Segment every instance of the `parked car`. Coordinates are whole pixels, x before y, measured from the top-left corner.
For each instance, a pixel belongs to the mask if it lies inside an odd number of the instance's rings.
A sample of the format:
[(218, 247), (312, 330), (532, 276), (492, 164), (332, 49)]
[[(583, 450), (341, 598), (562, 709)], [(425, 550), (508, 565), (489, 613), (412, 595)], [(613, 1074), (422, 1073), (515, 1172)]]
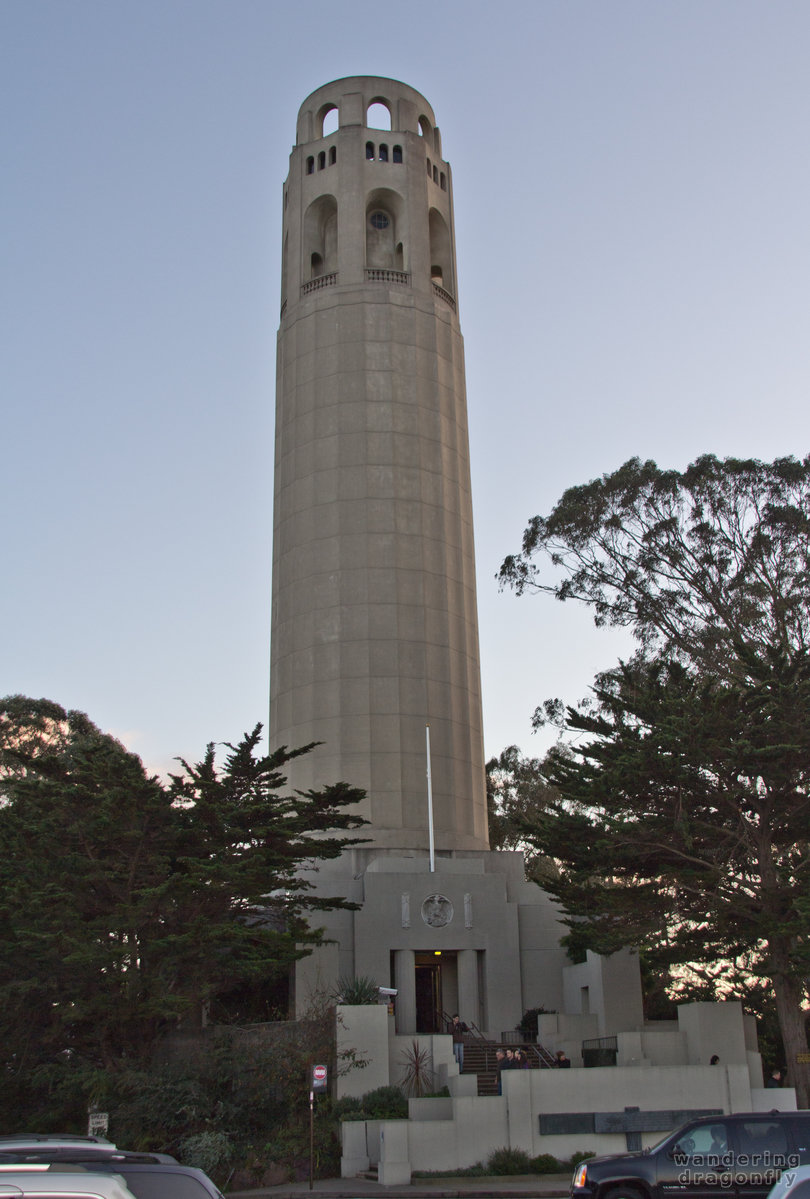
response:
[(781, 1177), (769, 1193), (768, 1199), (810, 1199), (810, 1166), (799, 1166), (795, 1168), (784, 1170)]
[(640, 1152), (598, 1157), (582, 1162), (574, 1173), (570, 1193), (573, 1199), (698, 1199), (722, 1195), (724, 1199), (764, 1199), (784, 1171), (810, 1162), (810, 1112), (773, 1112), (706, 1116), (687, 1123), (651, 1147)]
[(54, 1148), (41, 1144), (16, 1151), (0, 1145), (0, 1160), (10, 1166), (14, 1163), (29, 1165), (52, 1163), (55, 1167), (74, 1165), (88, 1172), (120, 1176), (136, 1199), (223, 1199), (222, 1193), (202, 1170), (181, 1165), (169, 1155), (129, 1152), (117, 1149), (103, 1150), (100, 1146), (70, 1148), (61, 1145)]
[(15, 1134), (0, 1136), (0, 1152), (4, 1152), (8, 1149), (15, 1151), (42, 1147), (48, 1149), (63, 1147), (71, 1149), (81, 1149), (92, 1150), (96, 1148), (105, 1151), (117, 1148), (114, 1143), (102, 1137), (67, 1134)]
[(86, 1171), (77, 1166), (70, 1167), (57, 1164), (40, 1163), (36, 1164), (0, 1164), (0, 1196), (8, 1196), (17, 1199), (134, 1199), (132, 1192), (127, 1188), (122, 1179), (114, 1174), (103, 1174)]
[(0, 1138), (0, 1161), (62, 1162), (82, 1164), (91, 1160), (122, 1163), (128, 1161), (146, 1164), (157, 1164), (161, 1163), (178, 1164), (176, 1158), (168, 1154), (135, 1152), (121, 1150), (111, 1143), (86, 1145), (73, 1143), (60, 1139), (32, 1142), (26, 1140), (18, 1146), (12, 1144), (13, 1138)]
[(200, 1169), (183, 1166), (175, 1162), (138, 1162), (130, 1160), (119, 1162), (112, 1158), (106, 1161), (95, 1156), (83, 1163), (87, 1169), (92, 1171), (113, 1170), (124, 1178), (127, 1186), (137, 1199), (224, 1199), (223, 1195), (208, 1176)]

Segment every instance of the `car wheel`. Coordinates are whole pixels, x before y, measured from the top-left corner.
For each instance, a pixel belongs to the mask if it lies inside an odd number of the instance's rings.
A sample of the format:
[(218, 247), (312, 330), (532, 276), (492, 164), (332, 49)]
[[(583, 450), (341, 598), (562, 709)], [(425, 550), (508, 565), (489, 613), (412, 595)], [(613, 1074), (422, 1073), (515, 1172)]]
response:
[(604, 1199), (646, 1199), (646, 1196), (639, 1190), (631, 1186), (617, 1185), (605, 1192)]

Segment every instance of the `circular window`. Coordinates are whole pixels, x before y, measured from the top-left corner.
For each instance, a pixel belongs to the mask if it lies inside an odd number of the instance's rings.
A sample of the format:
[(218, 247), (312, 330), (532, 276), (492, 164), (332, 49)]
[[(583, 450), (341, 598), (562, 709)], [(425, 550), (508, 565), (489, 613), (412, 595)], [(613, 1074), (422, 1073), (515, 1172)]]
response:
[(370, 217), (370, 222), (373, 228), (381, 230), (388, 228), (390, 223), (388, 215), (384, 212), (380, 211), (374, 211)]

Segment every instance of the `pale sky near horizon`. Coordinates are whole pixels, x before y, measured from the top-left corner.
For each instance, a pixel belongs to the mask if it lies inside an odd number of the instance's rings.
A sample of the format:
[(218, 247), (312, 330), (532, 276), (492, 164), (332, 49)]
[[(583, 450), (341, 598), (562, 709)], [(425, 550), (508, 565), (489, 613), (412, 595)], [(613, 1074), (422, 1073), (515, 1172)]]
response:
[(487, 756), (514, 742), (533, 755), (545, 746), (529, 729), (533, 708), (550, 695), (574, 702), (629, 644), (618, 634), (593, 630), (591, 615), (545, 598), (499, 594), (494, 575), (532, 515), (547, 512), (563, 492), (638, 456), (680, 469), (702, 453), (771, 458), (810, 452), (810, 69), (810, 5), (804, 0), (537, 0), (533, 3), (414, 0), (403, 8), (358, 0), (293, 6), (280, 0), (5, 0), (0, 5), (0, 373), (4, 566), (0, 597), (0, 694), (23, 692), (82, 710), (159, 770), (266, 721), (269, 664), (273, 422), (282, 189), (299, 106), (312, 90), (341, 75), (374, 74), (402, 79), (422, 92), (435, 110), (454, 180), (460, 318), (465, 339)]

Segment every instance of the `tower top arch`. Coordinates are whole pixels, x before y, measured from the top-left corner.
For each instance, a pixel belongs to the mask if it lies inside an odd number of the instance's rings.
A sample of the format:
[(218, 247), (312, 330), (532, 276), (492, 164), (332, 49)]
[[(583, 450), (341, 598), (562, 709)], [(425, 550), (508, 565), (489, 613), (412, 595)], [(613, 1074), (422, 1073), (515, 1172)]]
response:
[(301, 146), (323, 139), (323, 122), (330, 112), (337, 110), (339, 129), (351, 126), (367, 127), (368, 110), (374, 104), (383, 104), (390, 112), (392, 132), (409, 132), (429, 138), (433, 153), (441, 153), (440, 137), (432, 107), (417, 90), (400, 81), (377, 76), (351, 76), (336, 80), (320, 87), (308, 96), (299, 109), (297, 124), (297, 145)]

